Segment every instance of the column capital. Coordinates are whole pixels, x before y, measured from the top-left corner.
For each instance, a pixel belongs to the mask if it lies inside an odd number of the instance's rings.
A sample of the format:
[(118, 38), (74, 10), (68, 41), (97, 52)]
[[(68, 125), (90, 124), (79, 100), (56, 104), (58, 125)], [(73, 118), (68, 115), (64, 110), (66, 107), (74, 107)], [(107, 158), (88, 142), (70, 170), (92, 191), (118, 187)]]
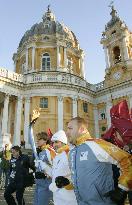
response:
[(106, 102), (112, 102), (112, 94), (108, 94), (110, 95), (107, 95), (106, 100)]
[(56, 47), (59, 47), (60, 45), (61, 44), (57, 41)]
[(74, 96), (72, 98), (74, 104), (78, 99), (78, 96)]
[(30, 103), (30, 97), (28, 96), (25, 97), (25, 102)]
[(127, 95), (129, 98), (132, 98), (132, 93), (131, 93)]
[(24, 100), (23, 99), (23, 96), (17, 96), (17, 100), (20, 101)]
[(94, 110), (98, 110), (98, 109), (97, 105), (94, 105), (93, 108)]
[(58, 100), (59, 101), (63, 101), (63, 98), (65, 97), (61, 96), (57, 96)]
[(11, 96), (9, 93), (5, 93), (4, 97), (7, 98)]
[(32, 48), (35, 49), (36, 47), (36, 45), (32, 45)]

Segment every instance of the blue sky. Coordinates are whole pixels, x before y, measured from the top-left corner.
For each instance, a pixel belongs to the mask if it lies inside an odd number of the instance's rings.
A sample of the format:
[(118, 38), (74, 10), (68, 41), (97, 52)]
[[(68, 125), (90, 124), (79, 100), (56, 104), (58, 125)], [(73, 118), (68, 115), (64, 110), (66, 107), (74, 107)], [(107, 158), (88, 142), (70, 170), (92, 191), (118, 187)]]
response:
[[(4, 67), (10, 70), (13, 70), (13, 64), (12, 57), (14, 52), (16, 52), (20, 41), (26, 30), (30, 29), (32, 25), (41, 21), (43, 15), (47, 9), (47, 5), (50, 4), (51, 5), (51, 9), (54, 13), (58, 21), (62, 22), (72, 30), (75, 34), (80, 44), (80, 47), (84, 50), (85, 54), (85, 63), (86, 79), (91, 83), (96, 83), (101, 82), (104, 78), (105, 62), (103, 49), (100, 43), (101, 35), (107, 23), (110, 19), (110, 9), (108, 6), (111, 1), (109, 0), (0, 0), (0, 59), (0, 67)], [(132, 0), (115, 0), (114, 4), (120, 18), (124, 21), (132, 32)]]

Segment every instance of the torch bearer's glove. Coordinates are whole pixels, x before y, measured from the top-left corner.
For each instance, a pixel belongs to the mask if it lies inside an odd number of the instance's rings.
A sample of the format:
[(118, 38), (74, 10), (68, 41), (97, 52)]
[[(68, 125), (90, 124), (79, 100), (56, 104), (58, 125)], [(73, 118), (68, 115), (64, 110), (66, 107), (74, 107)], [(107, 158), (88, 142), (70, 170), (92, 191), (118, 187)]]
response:
[(70, 181), (66, 178), (62, 176), (59, 176), (55, 178), (55, 181), (56, 185), (58, 188), (62, 188), (70, 184)]

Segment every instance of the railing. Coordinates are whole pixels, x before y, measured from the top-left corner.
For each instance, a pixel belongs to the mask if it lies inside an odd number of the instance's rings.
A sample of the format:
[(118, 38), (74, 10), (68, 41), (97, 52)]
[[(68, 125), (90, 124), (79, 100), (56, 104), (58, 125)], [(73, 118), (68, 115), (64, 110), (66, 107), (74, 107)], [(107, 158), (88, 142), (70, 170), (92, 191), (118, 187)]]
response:
[(0, 68), (0, 77), (2, 77), (15, 81), (19, 82), (23, 82), (23, 75), (22, 74), (18, 74), (12, 71), (10, 71), (4, 68)]
[(98, 91), (103, 89), (104, 87), (104, 81), (103, 81), (99, 83), (94, 85), (95, 91)]
[(25, 74), (26, 75), (18, 74), (16, 73), (8, 70), (4, 68), (0, 68), (0, 77), (3, 77), (9, 80), (26, 84), (39, 83), (43, 82), (48, 83), (48, 82), (53, 83), (58, 83), (76, 85), (83, 88), (88, 89), (95, 92), (100, 90), (104, 88), (104, 81), (100, 83), (96, 84), (91, 84), (89, 83), (85, 80), (81, 78), (70, 73), (54, 71), (53, 73), (52, 71), (46, 72), (41, 71), (38, 73), (34, 72)]
[(25, 75), (24, 79), (24, 83), (26, 84), (42, 82), (46, 82), (61, 83), (76, 85), (84, 87), (88, 87), (89, 86), (90, 88), (90, 83), (89, 85), (86, 81), (79, 77), (69, 73), (59, 72), (53, 72), (52, 71), (48, 72), (32, 73)]

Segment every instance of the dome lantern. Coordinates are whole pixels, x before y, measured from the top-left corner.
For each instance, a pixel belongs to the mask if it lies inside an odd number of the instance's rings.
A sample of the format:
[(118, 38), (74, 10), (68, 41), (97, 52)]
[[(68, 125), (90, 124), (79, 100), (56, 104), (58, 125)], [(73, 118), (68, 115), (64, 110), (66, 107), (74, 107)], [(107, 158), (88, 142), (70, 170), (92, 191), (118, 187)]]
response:
[(43, 15), (42, 20), (43, 18), (43, 22), (48, 21), (55, 21), (55, 15), (51, 12), (50, 7), (50, 5), (48, 5), (48, 7), (47, 12)]

